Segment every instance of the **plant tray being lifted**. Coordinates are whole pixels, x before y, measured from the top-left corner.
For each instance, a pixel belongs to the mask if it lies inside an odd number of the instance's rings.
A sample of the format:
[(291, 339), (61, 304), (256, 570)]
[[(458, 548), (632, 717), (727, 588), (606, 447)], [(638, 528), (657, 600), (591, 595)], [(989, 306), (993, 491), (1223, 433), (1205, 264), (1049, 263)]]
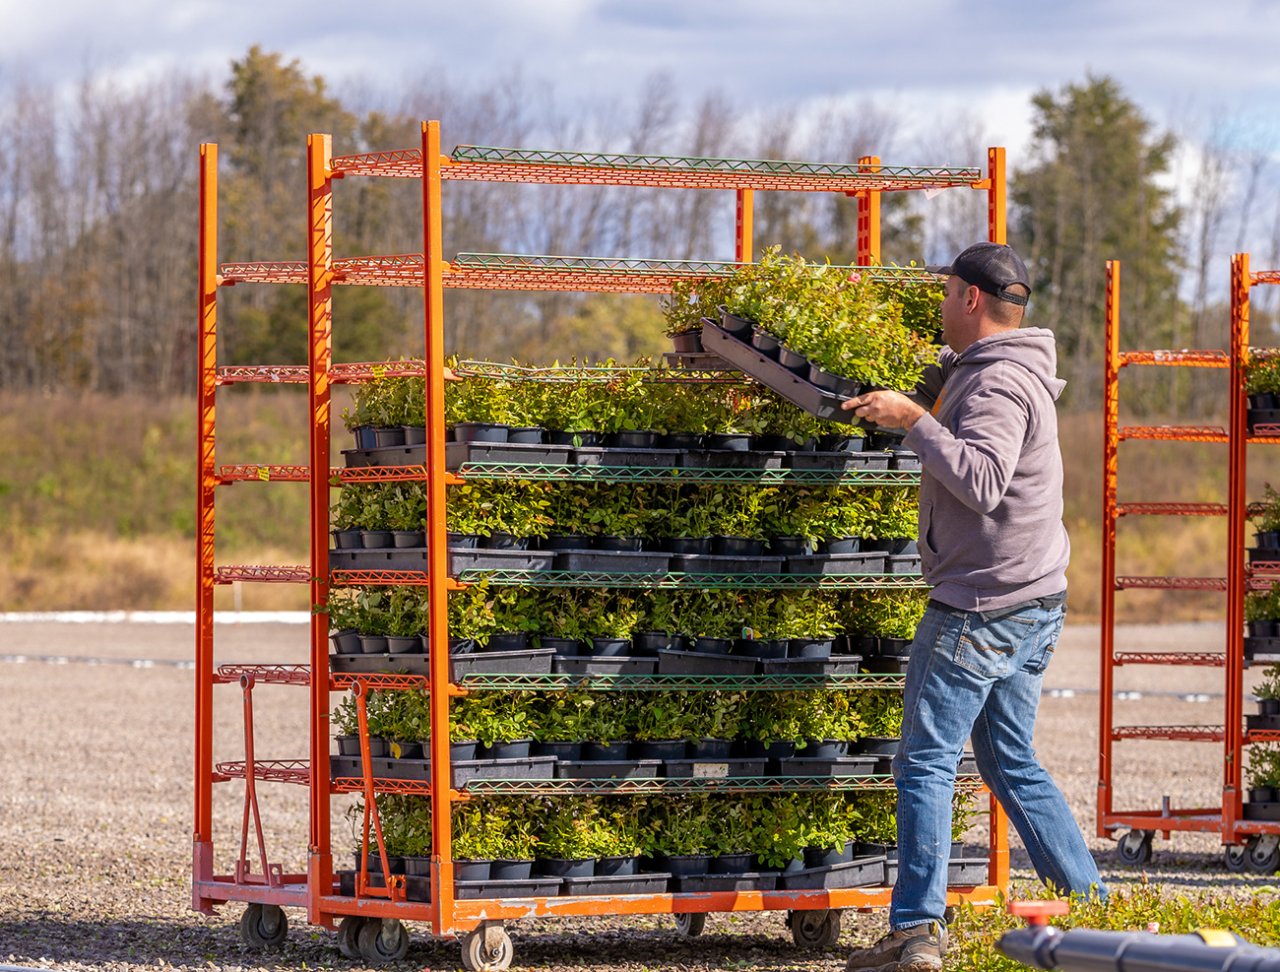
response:
[(705, 349), (720, 356), (739, 369), (799, 407), (819, 418), (853, 424), (858, 421), (852, 410), (842, 410), (839, 405), (846, 399), (819, 388), (745, 342), (731, 335), (713, 322), (709, 321), (704, 324), (702, 338)]
[(658, 652), (657, 673), (664, 675), (756, 675), (761, 660), (751, 656), (742, 656), (708, 652), (684, 651), (665, 649)]
[(589, 780), (628, 779), (645, 780), (659, 778), (662, 760), (631, 760), (558, 760), (555, 769), (555, 778), (560, 779)]
[(682, 451), (677, 449), (649, 449), (594, 447), (573, 449), (571, 460), (573, 464), (581, 466), (665, 468), (673, 468), (678, 465)]
[(670, 883), (674, 893), (695, 893), (757, 891), (774, 891), (777, 887), (779, 876), (778, 872), (747, 872), (738, 874), (706, 874), (672, 878)]
[(826, 867), (811, 868), (782, 874), (779, 880), (779, 889), (784, 890), (806, 890), (854, 888), (879, 886), (884, 879), (886, 858), (882, 856), (863, 857), (850, 861)]
[(878, 761), (876, 756), (849, 756), (828, 758), (822, 757), (794, 757), (778, 760), (779, 775), (785, 777), (807, 777), (830, 778), (866, 776), (876, 773)]
[(455, 881), (455, 897), (459, 900), (548, 897), (557, 896), (560, 892), (563, 879), (556, 877), (538, 877), (521, 880), (507, 879), (472, 881)]
[[(467, 463), (483, 463), (533, 465), (563, 465), (570, 462), (571, 447), (562, 445), (527, 443), (450, 442), (445, 445), (446, 469), (455, 470)], [(418, 454), (422, 456), (424, 447), (417, 446)], [(419, 458), (417, 462), (425, 462), (424, 458)]]
[(885, 574), (888, 555), (881, 552), (861, 552), (848, 554), (820, 554), (791, 556), (786, 559), (786, 571), (791, 574), (814, 574), (828, 576), (852, 576), (872, 574)]
[(762, 673), (766, 675), (821, 675), (828, 676), (857, 674), (863, 659), (861, 655), (838, 655), (834, 654), (826, 658), (766, 659), (761, 662)]
[(539, 551), (477, 548), (450, 548), (448, 552), (450, 573), (456, 575), (468, 570), (502, 570), (525, 571), (552, 570), (556, 556), (556, 551)]
[(765, 776), (768, 760), (764, 758), (734, 758), (726, 760), (698, 760), (688, 759), (664, 761), (665, 775), (672, 779), (702, 779), (757, 778)]
[(666, 573), (672, 556), (666, 552), (632, 551), (594, 551), (560, 551), (555, 554), (555, 568), (560, 571), (614, 573)]
[(664, 893), (672, 876), (668, 873), (639, 873), (630, 875), (602, 875), (574, 878), (562, 878), (561, 894), (568, 896), (603, 895), (646, 894)]
[(577, 675), (622, 675), (653, 674), (658, 666), (658, 660), (649, 656), (571, 656), (557, 655), (552, 661), (553, 673)]
[(551, 674), (555, 653), (554, 649), (527, 649), (518, 651), (498, 652), (483, 651), (460, 654), (451, 654), (449, 660), (450, 680), (456, 682), (468, 675)]
[(554, 778), (556, 756), (508, 759), (457, 761), (451, 764), (451, 785), (460, 788), (472, 781), (499, 780), (549, 780)]
[(716, 372), (734, 370), (731, 365), (718, 355), (704, 351), (702, 352), (664, 352), (663, 358), (670, 368), (682, 370)]

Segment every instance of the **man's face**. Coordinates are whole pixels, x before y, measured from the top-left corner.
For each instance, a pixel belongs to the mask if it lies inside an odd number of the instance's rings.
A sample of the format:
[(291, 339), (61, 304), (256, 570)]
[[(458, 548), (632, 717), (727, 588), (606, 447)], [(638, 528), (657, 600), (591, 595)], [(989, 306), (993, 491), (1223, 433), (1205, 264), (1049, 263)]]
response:
[(955, 340), (960, 337), (959, 329), (965, 313), (964, 302), (968, 286), (959, 276), (951, 275), (946, 278), (944, 284), (945, 297), (940, 307), (942, 323), (942, 336), (945, 343), (955, 349)]

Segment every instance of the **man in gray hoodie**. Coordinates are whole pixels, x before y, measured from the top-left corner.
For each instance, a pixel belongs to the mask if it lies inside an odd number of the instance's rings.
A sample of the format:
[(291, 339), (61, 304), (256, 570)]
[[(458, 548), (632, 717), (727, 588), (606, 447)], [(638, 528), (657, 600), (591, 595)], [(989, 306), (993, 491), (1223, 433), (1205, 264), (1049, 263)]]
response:
[(945, 347), (914, 397), (883, 389), (853, 398), (843, 406), (878, 426), (906, 430), (904, 443), (922, 459), (918, 545), (931, 597), (912, 645), (906, 680), (901, 748), (892, 765), (898, 793), (899, 876), (892, 895), (889, 933), (873, 946), (852, 953), (846, 968), (930, 972), (940, 970), (946, 946), (944, 915), (955, 775), (964, 741), (971, 736), (980, 774), (1010, 816), (1041, 879), (1061, 892), (1106, 893), (1089, 850), (1061, 792), (1038, 761), (1031, 743), (1043, 676), (1063, 627), (1069, 542), (1062, 520), (1062, 467), (1054, 403), (1066, 383), (1057, 378), (1053, 332), (1020, 325), (1031, 290), (1025, 264), (1009, 246), (981, 242), (964, 250), (951, 265), (927, 268), (946, 277), (941, 314)]

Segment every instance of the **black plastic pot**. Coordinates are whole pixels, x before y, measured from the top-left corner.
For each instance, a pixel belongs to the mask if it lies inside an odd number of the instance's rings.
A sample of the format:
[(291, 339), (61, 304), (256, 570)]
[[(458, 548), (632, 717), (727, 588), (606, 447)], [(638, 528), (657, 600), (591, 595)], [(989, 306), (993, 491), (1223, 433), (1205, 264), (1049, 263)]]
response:
[(450, 762), (467, 762), (476, 760), (480, 745), (476, 740), (450, 742)]
[(846, 554), (859, 552), (861, 547), (861, 537), (839, 537), (825, 539), (819, 545), (819, 552), (826, 554)]
[(359, 735), (339, 735), (335, 737), (338, 748), (339, 755), (348, 756), (361, 756)]
[(825, 659), (831, 656), (833, 645), (833, 638), (793, 638), (788, 640), (787, 658), (800, 658)]
[(354, 436), (356, 449), (361, 450), (369, 450), (377, 447), (376, 429), (372, 426), (359, 426), (352, 430)]
[(731, 335), (745, 340), (756, 323), (749, 320), (730, 313), (721, 305), (719, 309), (721, 316), (721, 327)]
[(359, 637), (362, 654), (384, 654), (388, 653), (388, 647), (386, 635), (381, 635), (361, 633)]
[(509, 426), (501, 424), (476, 422), (459, 422), (454, 427), (454, 437), (456, 442), (508, 442)]
[(523, 427), (513, 427), (508, 430), (507, 441), (512, 443), (535, 444), (541, 444), (545, 442), (547, 435), (545, 428), (538, 426), (525, 426)]
[(695, 637), (694, 651), (701, 653), (708, 654), (728, 654), (734, 646), (734, 640), (730, 638), (711, 637), (699, 635)]
[(606, 438), (606, 445), (613, 448), (641, 449), (656, 448), (658, 437), (656, 432), (649, 430), (621, 430), (610, 433)]
[(861, 436), (827, 435), (819, 438), (818, 448), (823, 451), (861, 453), (867, 450), (867, 439)]
[(384, 447), (401, 446), (405, 444), (405, 432), (403, 426), (392, 426), (388, 427), (379, 427), (375, 429), (376, 447)]
[(352, 527), (344, 529), (332, 531), (336, 549), (359, 549), (362, 545), (361, 539), (363, 531), (357, 527)]
[(594, 858), (582, 859), (567, 859), (552, 858), (535, 860), (533, 867), (533, 874), (554, 877), (588, 877), (594, 875), (596, 862)]
[(710, 858), (708, 871), (712, 874), (741, 874), (749, 872), (755, 863), (755, 853), (741, 852), (721, 854)]
[(1247, 396), (1248, 406), (1251, 409), (1274, 409), (1280, 406), (1280, 400), (1274, 393), (1255, 393)]
[(769, 554), (785, 556), (804, 556), (815, 553), (813, 545), (807, 537), (788, 536), (786, 537), (772, 537), (766, 542)]
[(770, 452), (781, 451), (798, 451), (803, 449), (803, 445), (790, 437), (777, 434), (761, 434), (752, 436), (752, 446), (754, 450)]
[(662, 541), (663, 549), (675, 554), (709, 555), (712, 553), (713, 537), (670, 537)]
[(709, 450), (721, 450), (747, 452), (751, 450), (751, 438), (750, 434), (730, 433), (712, 433), (704, 436), (703, 443), (705, 448)]
[(1248, 800), (1252, 803), (1262, 803), (1275, 802), (1277, 795), (1277, 791), (1275, 787), (1268, 786), (1251, 788), (1248, 791)]
[(541, 647), (545, 649), (549, 648), (554, 650), (557, 655), (566, 656), (577, 656), (582, 654), (583, 643), (579, 639), (544, 636), (540, 640)]
[(779, 339), (757, 325), (753, 328), (750, 342), (752, 346), (763, 354), (776, 360), (781, 346)]
[(794, 742), (790, 740), (778, 740), (767, 743), (757, 740), (735, 740), (734, 747), (734, 755), (746, 758), (790, 759), (795, 755), (796, 747)]
[(834, 847), (805, 847), (803, 861), (806, 868), (830, 867), (851, 861), (853, 857), (855, 844), (852, 840), (842, 845)]
[(429, 877), (431, 872), (431, 856), (406, 856), (403, 858), (404, 866), (404, 873), (409, 876), (420, 877)]
[(451, 532), (447, 534), (447, 547), (457, 549), (476, 549), (479, 545), (480, 536), (473, 534), (467, 534)]
[(726, 739), (704, 739), (689, 741), (687, 748), (687, 758), (695, 760), (722, 760), (731, 758), (733, 747), (733, 741)]
[(798, 376), (807, 376), (809, 369), (810, 363), (807, 357), (783, 345), (779, 350), (777, 358), (779, 364)]
[(892, 757), (896, 755), (901, 744), (901, 737), (877, 737), (869, 736), (861, 738), (856, 745), (856, 751), (860, 754)]
[(361, 531), (361, 547), (365, 549), (380, 549), (392, 547), (393, 537), (390, 530), (371, 530), (367, 529)]
[(703, 435), (694, 433), (669, 433), (659, 436), (659, 447), (666, 449), (697, 450), (703, 448)]
[(1280, 699), (1272, 698), (1260, 698), (1257, 703), (1258, 709), (1258, 714), (1266, 716), (1271, 716), (1280, 714)]
[(586, 760), (599, 760), (620, 761), (626, 759), (630, 743), (624, 740), (607, 742), (589, 741), (583, 742), (582, 757)]
[(490, 635), (484, 647), (485, 651), (515, 651), (524, 650), (529, 647), (529, 634), (525, 632), (499, 632)]
[(633, 655), (648, 656), (656, 655), (658, 651), (666, 649), (679, 650), (683, 648), (684, 641), (683, 636), (676, 634), (668, 634), (664, 632), (640, 632), (632, 635), (631, 642)]
[(717, 535), (713, 537), (713, 554), (723, 556), (760, 556), (764, 554), (765, 541), (746, 537)]
[(743, 639), (739, 640), (735, 646), (734, 653), (736, 654), (765, 659), (775, 659), (787, 657), (788, 639)]
[(530, 756), (531, 744), (531, 739), (521, 739), (493, 743), (482, 747), (478, 755), (482, 759), (525, 759)]
[(485, 537), (480, 537), (479, 547), (486, 549), (519, 550), (529, 549), (530, 543), (529, 538), (517, 536), (506, 532), (496, 531)]
[(620, 638), (599, 636), (590, 638), (591, 646), (587, 654), (594, 657), (620, 657), (628, 655), (631, 647), (630, 638)]
[(424, 759), (424, 753), (423, 742), (416, 740), (390, 740), (389, 745), (389, 751), (392, 758), (397, 759)]
[(490, 880), (528, 880), (532, 875), (534, 861), (530, 859), (495, 859), (490, 864)]
[(426, 443), (426, 431), (425, 426), (419, 426), (403, 425), (404, 445), (421, 445)]
[(918, 553), (917, 540), (905, 537), (862, 540), (861, 549), (865, 551), (882, 551), (894, 555)]
[(1273, 620), (1255, 620), (1247, 622), (1246, 626), (1248, 633), (1251, 637), (1262, 638), (1276, 637), (1280, 632), (1280, 623)]
[(406, 636), (390, 635), (386, 638), (388, 653), (393, 654), (422, 654), (425, 650), (425, 643), (422, 635), (414, 635)]
[(358, 631), (354, 629), (344, 629), (331, 633), (329, 637), (337, 654), (361, 654), (361, 645)]
[(832, 739), (814, 740), (806, 740), (806, 745), (802, 748), (796, 748), (797, 755), (807, 758), (824, 759), (832, 759), (847, 756), (849, 749), (849, 742), (845, 740), (836, 740)]
[(425, 547), (425, 532), (421, 530), (392, 530), (392, 546), (397, 549)]
[(880, 637), (878, 641), (878, 652), (882, 657), (910, 658), (912, 639), (900, 638)]
[(532, 753), (536, 756), (553, 756), (560, 760), (576, 761), (581, 759), (583, 744), (578, 741), (547, 741), (545, 742), (535, 742), (531, 748)]
[(621, 875), (635, 875), (638, 870), (638, 856), (608, 856), (596, 859), (594, 872), (596, 876)]
[(595, 447), (603, 444), (604, 436), (601, 432), (586, 430), (552, 430), (548, 432), (548, 441), (552, 444), (568, 445), (576, 447)]
[(686, 758), (687, 746), (685, 739), (678, 740), (657, 740), (635, 741), (631, 742), (628, 751), (629, 758), (666, 760)]
[(475, 859), (455, 859), (453, 863), (455, 880), (462, 881), (480, 881), (489, 880), (491, 875), (491, 861)]
[(543, 550), (577, 550), (590, 549), (592, 545), (592, 537), (582, 534), (552, 534), (540, 539), (539, 548)]
[(711, 855), (705, 854), (673, 855), (655, 854), (653, 861), (653, 866), (657, 871), (669, 873), (674, 877), (679, 877), (703, 875), (707, 873), (711, 862)]
[(677, 353), (698, 353), (703, 351), (702, 338), (702, 328), (670, 335), (673, 349)]
[(643, 545), (642, 539), (638, 537), (596, 536), (591, 547), (601, 550), (639, 552)]

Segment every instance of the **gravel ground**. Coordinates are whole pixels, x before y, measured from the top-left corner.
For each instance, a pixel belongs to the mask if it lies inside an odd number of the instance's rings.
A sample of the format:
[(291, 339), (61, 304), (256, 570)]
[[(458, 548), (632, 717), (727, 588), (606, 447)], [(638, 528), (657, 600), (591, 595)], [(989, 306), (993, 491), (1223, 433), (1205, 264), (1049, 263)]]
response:
[[(0, 709), (12, 731), (0, 769), (0, 964), (68, 968), (349, 968), (326, 931), (308, 928), (297, 914), (286, 946), (263, 956), (240, 944), (237, 904), (210, 918), (189, 911), (192, 718), (192, 673), (170, 663), (192, 657), (194, 629), (188, 624), (84, 624), (0, 623), (0, 655), (155, 659), (155, 666), (0, 661)], [(704, 937), (687, 943), (674, 937), (669, 919), (555, 919), (513, 925), (517, 967), (593, 970), (841, 969), (845, 947), (882, 933), (884, 916), (846, 914), (840, 952), (802, 955), (794, 950), (779, 914), (712, 916)], [(1216, 837), (1180, 834), (1159, 842), (1146, 876), (1112, 866), (1110, 841), (1092, 838), (1097, 779), (1097, 627), (1070, 626), (1048, 674), (1036, 739), (1042, 758), (1063, 787), (1114, 888), (1142, 879), (1189, 891), (1207, 888), (1252, 894), (1271, 889), (1271, 879), (1225, 874)], [(1154, 808), (1168, 795), (1175, 806), (1213, 805), (1220, 789), (1221, 753), (1217, 744), (1126, 743), (1117, 745), (1115, 807)], [(1143, 693), (1141, 699), (1116, 703), (1119, 722), (1135, 724), (1220, 723), (1222, 680), (1218, 669), (1121, 668), (1117, 688)], [(299, 688), (264, 686), (254, 690), (257, 751), (260, 759), (305, 755), (306, 697)], [(305, 661), (305, 625), (219, 625), (216, 641), (219, 661)], [(288, 870), (303, 869), (307, 813), (303, 788), (262, 783), (259, 792), (270, 848)], [(1119, 648), (1213, 649), (1221, 643), (1220, 625), (1181, 625), (1125, 628)], [(241, 759), (241, 696), (229, 685), (215, 693), (219, 738), (214, 759)], [(223, 871), (238, 839), (242, 790), (231, 783), (215, 791), (216, 833)], [(418, 934), (402, 967), (459, 968), (458, 946)], [(1015, 880), (1031, 877), (1015, 838)], [(1184, 701), (1180, 695), (1210, 695), (1208, 701)], [(347, 840), (335, 823), (335, 847)]]

